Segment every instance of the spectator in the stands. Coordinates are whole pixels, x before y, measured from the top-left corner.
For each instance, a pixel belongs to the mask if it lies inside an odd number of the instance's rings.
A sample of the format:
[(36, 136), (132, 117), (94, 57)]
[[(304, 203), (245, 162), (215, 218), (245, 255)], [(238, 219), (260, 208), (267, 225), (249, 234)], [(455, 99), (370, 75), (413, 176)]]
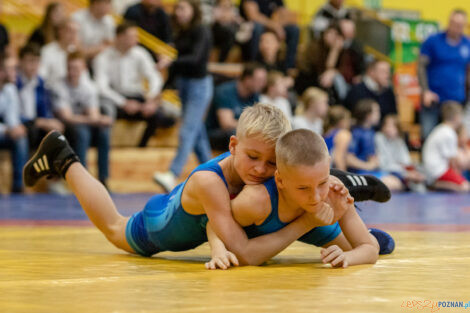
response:
[(439, 122), (439, 115), (442, 103), (449, 100), (456, 101), (463, 104), (467, 101), (467, 96), (466, 92), (470, 77), (469, 73), (470, 57), (470, 40), (464, 33), (468, 23), (467, 12), (457, 9), (451, 13), (447, 30), (430, 36), (422, 45), (418, 63), (418, 75), (419, 81), (422, 91), (422, 105), (420, 114), (421, 132), (422, 137), (426, 138), (431, 131)]
[(388, 115), (384, 117), (380, 131), (375, 134), (375, 146), (379, 162), (379, 166), (381, 170), (392, 173), (399, 177), (403, 185), (402, 189), (408, 188), (412, 190), (425, 190), (423, 183), (425, 180), (425, 176), (418, 171), (416, 167), (412, 162), (410, 153), (402, 136), (402, 133), (397, 115)]
[(0, 58), (0, 149), (6, 149), (10, 150), (12, 155), (11, 159), (13, 170), (13, 175), (12, 192), (18, 193), (23, 191), (22, 171), (23, 167), (27, 160), (28, 156), (28, 144), (26, 128), (21, 124), (19, 110), (19, 98), (15, 85), (8, 82), (6, 76), (6, 72), (4, 66), (4, 58)]
[(214, 41), (214, 47), (218, 47), (219, 51), (218, 62), (225, 62), (231, 49), (236, 44), (236, 34), (242, 21), (237, 8), (236, 9), (231, 0), (218, 0), (215, 7), (213, 9), (213, 20), (212, 30)]
[(108, 47), (113, 42), (115, 34), (115, 25), (113, 17), (111, 15), (112, 8), (111, 4), (111, 0), (89, 0), (89, 7), (76, 12), (72, 15), (72, 19), (78, 23), (79, 27), (79, 36), (81, 47), (81, 49), (88, 59), (91, 59)]
[(56, 29), (62, 21), (66, 18), (64, 9), (63, 5), (59, 2), (50, 2), (46, 7), (42, 22), (37, 28), (33, 31), (28, 40), (28, 44), (31, 43), (37, 44), (40, 48), (41, 47), (52, 42), (56, 39)]
[(373, 175), (382, 180), (390, 190), (401, 190), (403, 186), (399, 178), (391, 173), (379, 169), (379, 160), (375, 148), (374, 140), (375, 132), (374, 127), (380, 123), (380, 109), (378, 103), (371, 99), (363, 99), (357, 104), (353, 115), (356, 120), (356, 124), (351, 131), (352, 135), (352, 139), (348, 151), (346, 160), (349, 170), (357, 173), (364, 174)]
[(302, 95), (301, 101), (301, 105), (297, 109), (296, 115), (292, 121), (292, 125), (293, 129), (298, 129), (303, 128), (308, 129), (320, 135), (324, 134), (323, 133), (323, 121), (326, 116), (328, 112), (328, 94), (322, 90), (315, 87), (311, 87), (306, 89)]
[(98, 165), (99, 179), (105, 186), (109, 173), (110, 127), (112, 123), (111, 117), (104, 115), (100, 113), (97, 90), (89, 81), (81, 79), (83, 73), (86, 69), (86, 60), (85, 55), (79, 52), (68, 54), (67, 63), (67, 73), (66, 78), (56, 83), (53, 89), (53, 104), (54, 110), (59, 117), (66, 125), (66, 133), (71, 139), (72, 145), (80, 159), (80, 161), (86, 168), (87, 162), (87, 151), (93, 142), (95, 142), (98, 150)]
[(302, 94), (307, 87), (315, 86), (320, 87), (328, 92), (331, 104), (340, 103), (346, 97), (348, 89), (347, 84), (338, 70), (339, 57), (343, 50), (344, 46), (344, 39), (338, 25), (334, 24), (328, 27), (323, 33), (320, 39), (314, 40), (308, 45), (299, 61), (299, 74), (296, 78), (295, 87), (297, 93)]
[(383, 117), (389, 114), (397, 114), (397, 109), (396, 98), (391, 83), (391, 66), (387, 61), (375, 60), (368, 65), (366, 73), (363, 78), (361, 83), (354, 85), (349, 92), (344, 105), (350, 110), (354, 112), (355, 107), (360, 100), (365, 99), (374, 99), (379, 104), (381, 116)]
[(162, 41), (169, 44), (172, 40), (172, 32), (170, 18), (161, 5), (161, 0), (141, 0), (141, 1), (128, 7), (124, 13), (124, 17), (126, 20), (134, 23), (141, 28)]
[(447, 101), (442, 106), (442, 114), (443, 122), (433, 129), (425, 141), (422, 150), (423, 161), (429, 184), (437, 189), (454, 191), (459, 192), (468, 192), (470, 189), (470, 184), (459, 171), (458, 146), (458, 138), (457, 131), (462, 124), (462, 116), (463, 112), (461, 104), (455, 101)]
[(256, 60), (258, 63), (263, 64), (268, 71), (279, 71), (285, 73), (287, 69), (285, 67), (285, 62), (282, 56), (281, 47), (281, 43), (277, 35), (273, 31), (267, 30), (261, 36), (259, 44), (259, 53)]
[(50, 93), (43, 79), (38, 73), (40, 58), (40, 49), (38, 45), (30, 43), (20, 49), (19, 54), (19, 71), (16, 81), (16, 85), (18, 89), (20, 101), (20, 111), (21, 119), (28, 131), (28, 136), (30, 147), (37, 147), (40, 141), (49, 131), (54, 130), (64, 131), (64, 125), (57, 119), (53, 117)]
[(288, 80), (283, 73), (276, 71), (271, 71), (268, 75), (267, 81), (267, 85), (264, 92), (260, 98), (260, 102), (266, 104), (270, 104), (280, 109), (287, 117), (291, 121), (293, 116), (292, 115), (292, 109), (288, 99), (288, 90), (289, 84)]
[(52, 85), (56, 82), (65, 78), (67, 70), (67, 55), (78, 50), (79, 49), (78, 28), (78, 24), (74, 21), (70, 19), (66, 19), (59, 23), (56, 29), (56, 40), (49, 43), (42, 47), (41, 52), (41, 56), (39, 72), (40, 76), (44, 78), (49, 85)]
[(314, 16), (309, 26), (312, 37), (316, 37), (319, 38), (322, 32), (326, 29), (332, 24), (336, 23), (343, 19), (350, 19), (351, 15), (350, 11), (343, 6), (344, 0), (328, 0), (326, 4), (321, 7)]
[(6, 79), (8, 83), (12, 83), (15, 84), (16, 82), (17, 73), (18, 61), (15, 55), (9, 55), (5, 56), (4, 61), (4, 69), (6, 73)]
[(344, 46), (339, 58), (338, 70), (348, 84), (351, 85), (359, 82), (361, 77), (365, 70), (365, 55), (362, 44), (356, 39), (356, 26), (353, 20), (347, 19), (343, 19), (339, 21), (340, 30), (344, 40)]
[(244, 108), (256, 104), (260, 99), (260, 94), (266, 86), (267, 78), (267, 71), (262, 65), (254, 63), (247, 63), (244, 67), (243, 71), (239, 79), (221, 84), (216, 87), (212, 106), (206, 121), (210, 142), (213, 149), (224, 151), (228, 149), (229, 139), (235, 132), (239, 118)]
[(297, 47), (299, 40), (299, 28), (293, 21), (292, 14), (284, 5), (283, 0), (241, 0), (240, 5), (240, 10), (241, 14), (245, 19), (254, 23), (254, 26), (251, 39), (248, 43), (245, 55), (245, 59), (250, 60), (255, 60), (259, 51), (259, 41), (265, 29), (269, 29), (275, 32), (280, 40), (285, 41), (286, 45), (286, 54), (284, 67), (289, 70), (295, 68), (295, 64), (297, 52)]
[(102, 109), (110, 116), (130, 120), (142, 120), (147, 122), (147, 127), (140, 141), (139, 146), (144, 147), (159, 126), (168, 126), (174, 122), (167, 118), (159, 105), (160, 101), (159, 97), (163, 83), (162, 78), (149, 52), (138, 44), (137, 28), (128, 22), (124, 22), (117, 27), (115, 43), (94, 58), (93, 66), (95, 79), (99, 90)]
[(332, 158), (332, 166), (341, 170), (347, 171), (347, 164), (346, 160), (348, 151), (352, 136), (350, 131), (351, 121), (351, 113), (341, 105), (334, 105), (329, 108), (324, 125), (324, 138), (330, 154)]
[(174, 77), (182, 104), (182, 122), (179, 135), (179, 144), (176, 156), (173, 160), (169, 171), (162, 173), (154, 173), (154, 180), (169, 192), (176, 186), (176, 178), (181, 175), (184, 166), (191, 152), (194, 151), (201, 164), (211, 159), (212, 155), (204, 121), (206, 112), (213, 96), (213, 80), (207, 69), (212, 42), (210, 29), (201, 23), (201, 14), (199, 2), (190, 0), (180, 0), (176, 5), (173, 17), (175, 36), (175, 46), (178, 52), (177, 59), (172, 60), (167, 57), (159, 57), (158, 68), (163, 69), (171, 65), (170, 71)]
[(6, 56), (10, 41), (8, 32), (6, 28), (3, 24), (0, 23), (0, 58)]

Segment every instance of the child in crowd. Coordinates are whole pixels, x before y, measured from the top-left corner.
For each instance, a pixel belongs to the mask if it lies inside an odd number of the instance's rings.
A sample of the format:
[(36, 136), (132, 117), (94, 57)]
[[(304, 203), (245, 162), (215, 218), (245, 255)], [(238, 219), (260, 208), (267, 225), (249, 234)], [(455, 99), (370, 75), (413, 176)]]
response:
[(374, 140), (375, 133), (374, 128), (380, 122), (380, 108), (377, 102), (371, 99), (365, 99), (358, 102), (354, 111), (354, 117), (356, 120), (356, 125), (352, 130), (352, 138), (347, 157), (347, 164), (351, 171), (356, 173), (373, 175), (382, 180), (390, 190), (401, 190), (402, 186), (400, 179), (396, 176), (379, 169), (379, 160), (375, 151)]
[(379, 163), (379, 168), (384, 171), (392, 173), (401, 178), (403, 184), (401, 189), (408, 187), (412, 189), (419, 188), (423, 191), (424, 185), (420, 185), (425, 181), (425, 176), (418, 171), (412, 163), (409, 151), (403, 138), (397, 115), (387, 115), (383, 120), (380, 132), (377, 132), (374, 139)]
[(213, 22), (212, 30), (214, 41), (214, 46), (220, 49), (218, 60), (220, 62), (225, 62), (229, 54), (230, 50), (234, 45), (236, 41), (236, 35), (242, 21), (237, 9), (235, 7), (231, 0), (217, 0), (213, 12), (214, 24)]
[(433, 188), (459, 192), (468, 192), (470, 188), (469, 182), (463, 177), (459, 171), (458, 152), (458, 142), (457, 129), (461, 126), (462, 122), (463, 109), (459, 103), (452, 101), (446, 101), (442, 107), (442, 116), (443, 122), (434, 128), (426, 140), (423, 146), (423, 161), (427, 176), (428, 182)]
[(351, 139), (350, 124), (351, 126), (351, 114), (347, 109), (340, 105), (336, 105), (329, 108), (324, 127), (324, 138), (329, 152), (332, 158), (332, 164), (335, 168), (346, 171), (347, 168), (346, 159)]
[(321, 135), (323, 132), (323, 120), (327, 114), (328, 108), (328, 94), (322, 90), (315, 87), (311, 87), (306, 89), (302, 95), (302, 103), (292, 121), (292, 125), (293, 129), (298, 129), (303, 128), (308, 129), (316, 133)]
[[(329, 167), (330, 159), (326, 145), (321, 136), (305, 129), (300, 129), (289, 132), (279, 139), (276, 146), (276, 153), (277, 169), (274, 177), (260, 185), (248, 185), (231, 203), (232, 211), (235, 219), (240, 225), (244, 226), (249, 236), (259, 236), (279, 229), (305, 212), (320, 213), (324, 210), (324, 202), (330, 198), (329, 177)], [(346, 267), (353, 265), (373, 263), (377, 261), (379, 253), (384, 254), (392, 253), (394, 246), (393, 239), (387, 234), (378, 230), (374, 230), (370, 233), (356, 211), (353, 202), (349, 202), (343, 198), (336, 198), (330, 202), (336, 207), (346, 207), (345, 213), (339, 218), (339, 222), (328, 226), (315, 228), (298, 240), (317, 246), (322, 246), (321, 257), (323, 263), (329, 263), (334, 267)], [(222, 268), (226, 268), (228, 261), (221, 262), (227, 253), (223, 243), (215, 235), (208, 235), (209, 243), (213, 251), (213, 259), (206, 264), (207, 268), (214, 269), (222, 264)], [(378, 232), (379, 234), (380, 245), (375, 237)], [(211, 221), (207, 227), (210, 234)]]
[(459, 167), (468, 181), (470, 174), (469, 170), (470, 168), (470, 142), (468, 136), (467, 130), (463, 125), (458, 128), (457, 132), (458, 136), (458, 163)]
[(292, 120), (292, 110), (289, 102), (287, 98), (287, 92), (288, 88), (286, 78), (281, 72), (271, 71), (268, 76), (266, 89), (264, 94), (260, 98), (260, 102), (263, 103), (270, 104), (278, 108), (286, 115), (289, 120)]

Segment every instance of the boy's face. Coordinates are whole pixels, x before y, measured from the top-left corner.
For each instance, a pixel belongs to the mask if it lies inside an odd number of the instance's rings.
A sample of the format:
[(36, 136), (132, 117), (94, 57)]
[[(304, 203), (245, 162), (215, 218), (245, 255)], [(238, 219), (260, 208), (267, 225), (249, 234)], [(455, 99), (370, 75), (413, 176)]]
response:
[(378, 104), (374, 104), (372, 108), (372, 111), (369, 118), (370, 118), (370, 122), (372, 126), (378, 125), (380, 121), (381, 116), (380, 109), (379, 105)]
[(278, 164), (278, 171), (276, 171), (276, 182), (279, 188), (282, 189), (290, 200), (295, 202), (297, 207), (291, 209), (296, 209), (299, 207), (308, 212), (315, 212), (321, 203), (326, 200), (329, 191), (330, 157), (326, 157), (312, 166), (298, 165), (300, 166), (287, 166), (283, 164)]
[(26, 54), (21, 60), (20, 65), (23, 72), (28, 78), (32, 78), (36, 76), (37, 76), (39, 67), (40, 57), (32, 54)]
[(236, 136), (232, 136), (229, 144), (230, 151), (234, 157), (234, 166), (238, 174), (244, 183), (248, 185), (258, 184), (262, 183), (274, 175), (276, 169), (275, 144), (268, 143), (261, 138), (252, 137), (238, 138)]

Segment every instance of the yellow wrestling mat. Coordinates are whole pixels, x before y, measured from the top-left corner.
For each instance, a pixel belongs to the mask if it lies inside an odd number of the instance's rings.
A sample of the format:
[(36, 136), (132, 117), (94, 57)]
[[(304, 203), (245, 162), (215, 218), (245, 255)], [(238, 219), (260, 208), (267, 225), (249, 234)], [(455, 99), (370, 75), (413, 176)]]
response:
[[(225, 312), (415, 312), (466, 312), (464, 308), (437, 308), (437, 301), (462, 301), (466, 304), (470, 299), (470, 232), (392, 232), (397, 244), (396, 250), (392, 255), (380, 258), (377, 264), (358, 266), (345, 269), (332, 269), (319, 263), (319, 249), (302, 243), (295, 243), (265, 266), (236, 268), (225, 271), (206, 271), (202, 262), (208, 260), (209, 250), (207, 244), (197, 249), (183, 253), (164, 253), (151, 259), (122, 253), (107, 242), (98, 231), (90, 227), (28, 227), (9, 226), (0, 228), (0, 312)], [(429, 307), (424, 307), (426, 299), (431, 301)]]

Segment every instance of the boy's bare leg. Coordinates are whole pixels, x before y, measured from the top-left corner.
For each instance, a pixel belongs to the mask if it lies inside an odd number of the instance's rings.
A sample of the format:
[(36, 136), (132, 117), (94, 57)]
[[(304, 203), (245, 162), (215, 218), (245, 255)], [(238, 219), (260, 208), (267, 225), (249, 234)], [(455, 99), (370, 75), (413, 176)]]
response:
[(84, 211), (95, 226), (105, 235), (107, 239), (117, 247), (131, 253), (135, 253), (126, 240), (126, 227), (129, 217), (122, 216), (117, 210), (106, 188), (87, 171), (80, 163), (76, 162), (70, 166), (65, 175), (65, 179), (80, 203)]

